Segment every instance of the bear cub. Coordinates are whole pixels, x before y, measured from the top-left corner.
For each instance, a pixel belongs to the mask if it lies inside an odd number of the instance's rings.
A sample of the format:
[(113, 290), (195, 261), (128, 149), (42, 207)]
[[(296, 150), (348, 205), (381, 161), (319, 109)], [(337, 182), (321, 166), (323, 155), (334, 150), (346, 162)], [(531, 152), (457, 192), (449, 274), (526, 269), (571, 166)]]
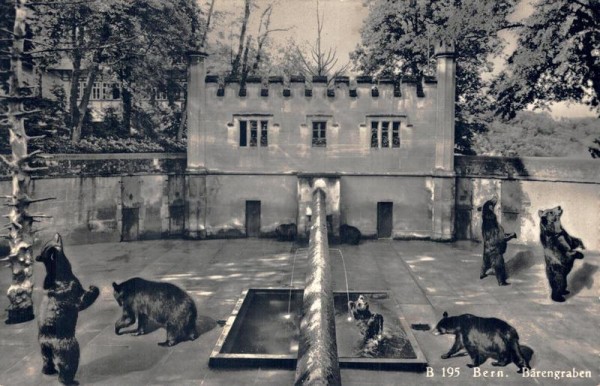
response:
[(506, 251), (508, 241), (517, 237), (515, 233), (505, 234), (503, 228), (498, 222), (497, 218), (494, 212), (495, 205), (497, 204), (497, 198), (495, 196), (490, 200), (486, 201), (482, 207), (477, 209), (482, 212), (482, 232), (484, 248), (483, 255), (483, 263), (481, 268), (480, 279), (486, 278), (488, 269), (493, 268), (499, 285), (502, 286), (511, 284), (506, 281), (507, 277), (503, 255)]
[(44, 246), (39, 256), (34, 259), (45, 264), (46, 274), (43, 285), (45, 292), (40, 311), (38, 340), (40, 344), (43, 362), (42, 373), (49, 375), (58, 373), (60, 382), (64, 384), (75, 384), (74, 378), (78, 368), (80, 353), (79, 346), (75, 336), (78, 313), (92, 305), (98, 297), (100, 292), (96, 286), (90, 286), (86, 292), (77, 278), (73, 273), (70, 264), (64, 253), (62, 239), (58, 232), (54, 238)]
[(507, 323), (497, 318), (484, 318), (469, 314), (450, 317), (446, 311), (433, 331), (433, 335), (450, 334), (455, 334), (455, 342), (448, 352), (440, 357), (445, 360), (465, 348), (474, 363), (467, 365), (471, 368), (480, 366), (490, 357), (496, 359), (492, 366), (505, 366), (512, 362), (519, 367), (519, 374), (525, 368), (530, 369), (529, 362), (523, 354), (519, 341), (519, 337), (515, 329)]
[(133, 331), (122, 332), (121, 329), (132, 325), (137, 321), (138, 325), (134, 335), (144, 335), (147, 331), (149, 319), (165, 328), (167, 334), (166, 341), (158, 344), (162, 346), (172, 346), (182, 341), (195, 340), (198, 336), (196, 325), (197, 312), (195, 304), (191, 297), (184, 291), (174, 284), (150, 281), (136, 277), (119, 284), (113, 282), (114, 296), (117, 302), (122, 307), (123, 315), (115, 324), (115, 333), (119, 335)]
[(546, 266), (546, 273), (551, 289), (551, 300), (558, 302), (565, 302), (564, 296), (570, 293), (567, 289), (567, 277), (573, 267), (575, 259), (583, 259), (585, 255), (575, 249), (586, 249), (581, 239), (570, 236), (562, 226), (560, 220), (564, 210), (558, 205), (557, 207), (545, 210), (539, 210), (540, 222), (540, 240), (544, 249), (544, 254)]
[(373, 313), (369, 310), (369, 304), (363, 295), (360, 295), (356, 301), (349, 301), (348, 305), (354, 319), (358, 321), (360, 330), (363, 335), (365, 342), (371, 339), (375, 339), (383, 334), (383, 326), (384, 320), (382, 315)]

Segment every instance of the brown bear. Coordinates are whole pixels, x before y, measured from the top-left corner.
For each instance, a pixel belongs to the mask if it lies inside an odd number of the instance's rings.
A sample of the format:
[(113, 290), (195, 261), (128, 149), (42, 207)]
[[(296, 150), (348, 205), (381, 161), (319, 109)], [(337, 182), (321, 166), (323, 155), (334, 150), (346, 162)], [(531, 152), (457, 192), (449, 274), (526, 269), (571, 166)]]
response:
[(119, 284), (113, 282), (114, 296), (123, 311), (123, 315), (115, 324), (115, 332), (118, 336), (124, 333), (120, 329), (133, 325), (137, 318), (138, 325), (134, 335), (144, 335), (147, 331), (149, 319), (165, 328), (167, 333), (166, 341), (158, 344), (162, 346), (172, 346), (182, 341), (189, 340), (195, 340), (198, 336), (196, 325), (197, 311), (193, 299), (185, 292), (174, 284), (150, 281), (136, 277)]
[(498, 222), (497, 218), (494, 212), (495, 205), (497, 204), (497, 198), (495, 197), (485, 202), (478, 210), (482, 212), (482, 224), (483, 248), (483, 263), (481, 268), (480, 279), (486, 278), (488, 269), (493, 268), (495, 275), (500, 286), (510, 285), (506, 280), (507, 276), (503, 254), (505, 253), (507, 246), (507, 242), (512, 239), (517, 237), (515, 233), (505, 234), (503, 228)]
[(353, 226), (348, 225), (344, 224), (340, 226), (340, 239), (341, 243), (347, 243), (353, 245), (359, 245), (362, 235), (359, 229)]
[(69, 262), (64, 253), (61, 236), (57, 233), (54, 238), (44, 246), (40, 254), (35, 260), (44, 263), (46, 270), (43, 288), (46, 292), (42, 303), (39, 321), (39, 332), (38, 339), (41, 346), (41, 351), (43, 362), (42, 373), (49, 375), (58, 373), (60, 382), (64, 384), (73, 384), (75, 375), (78, 368), (80, 352), (78, 343), (75, 336), (78, 313), (92, 305), (99, 295), (99, 289), (92, 285), (86, 292), (77, 278), (73, 273)]
[(557, 302), (565, 302), (564, 295), (569, 294), (567, 287), (567, 276), (571, 271), (573, 267), (575, 259), (583, 259), (584, 255), (575, 249), (586, 249), (581, 239), (569, 235), (562, 226), (560, 220), (563, 212), (562, 207), (558, 206), (551, 209), (539, 210), (540, 222), (540, 240), (543, 246), (546, 266), (546, 272), (551, 289), (551, 299)]
[(525, 368), (530, 369), (529, 362), (522, 352), (522, 347), (519, 343), (519, 336), (515, 329), (507, 323), (497, 318), (484, 318), (469, 314), (449, 317), (447, 312), (443, 312), (443, 317), (432, 332), (434, 335), (447, 334), (455, 334), (455, 342), (448, 352), (442, 355), (441, 359), (446, 359), (457, 353), (464, 347), (474, 363), (466, 365), (471, 368), (480, 366), (490, 357), (497, 360), (491, 364), (495, 366), (505, 366), (512, 362), (519, 367), (519, 374)]
[(296, 224), (292, 223), (288, 224), (281, 224), (277, 226), (275, 232), (278, 240), (281, 241), (293, 241), (296, 239), (297, 233), (297, 228)]
[(383, 316), (379, 314), (373, 313), (369, 310), (369, 303), (363, 295), (360, 295), (356, 301), (349, 301), (348, 305), (354, 319), (358, 321), (360, 329), (365, 341), (377, 338), (383, 333), (383, 322), (384, 324)]

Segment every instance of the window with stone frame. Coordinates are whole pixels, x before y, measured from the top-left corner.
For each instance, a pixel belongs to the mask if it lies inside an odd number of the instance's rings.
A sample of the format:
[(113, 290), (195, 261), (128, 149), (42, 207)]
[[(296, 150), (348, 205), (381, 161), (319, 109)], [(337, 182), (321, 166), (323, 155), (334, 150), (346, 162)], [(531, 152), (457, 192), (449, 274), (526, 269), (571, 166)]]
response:
[(373, 119), (371, 122), (371, 137), (370, 144), (371, 148), (400, 148), (400, 120)]
[(254, 119), (239, 119), (239, 147), (268, 147), (268, 136), (269, 120), (265, 118), (258, 118)]
[(323, 120), (312, 120), (312, 147), (326, 147), (327, 143), (326, 137), (327, 129), (327, 121)]

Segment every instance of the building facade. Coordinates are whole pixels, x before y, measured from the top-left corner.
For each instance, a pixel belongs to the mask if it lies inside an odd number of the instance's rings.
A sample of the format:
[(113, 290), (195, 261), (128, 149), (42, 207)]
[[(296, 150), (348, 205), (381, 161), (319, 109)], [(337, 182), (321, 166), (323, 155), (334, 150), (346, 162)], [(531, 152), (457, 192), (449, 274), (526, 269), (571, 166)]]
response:
[(327, 217), (332, 232), (337, 237), (341, 223), (355, 226), (367, 237), (390, 238), (426, 238), (445, 240), (453, 239), (455, 190), (454, 159), (454, 123), (455, 75), (454, 46), (440, 43), (436, 48), (437, 74), (418, 85), (414, 82), (395, 83), (386, 79), (374, 80), (369, 77), (327, 79), (315, 76), (310, 83), (300, 76), (284, 81), (281, 77), (249, 78), (244, 84), (234, 81), (220, 82), (216, 76), (206, 76), (203, 53), (191, 54), (188, 78), (188, 145), (186, 182), (188, 209), (185, 228), (190, 237), (258, 236), (271, 234), (279, 224), (296, 223), (300, 235), (305, 235), (310, 221), (310, 192), (316, 179), (325, 179), (327, 186)]

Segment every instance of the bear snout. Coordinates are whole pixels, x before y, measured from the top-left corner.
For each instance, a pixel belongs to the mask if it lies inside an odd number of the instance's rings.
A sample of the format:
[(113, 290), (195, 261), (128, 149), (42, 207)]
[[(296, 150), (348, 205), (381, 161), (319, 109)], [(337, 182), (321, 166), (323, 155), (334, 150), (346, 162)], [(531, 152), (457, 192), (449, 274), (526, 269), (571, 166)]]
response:
[(438, 329), (433, 329), (431, 333), (433, 334), (431, 335), (438, 336), (442, 334)]

